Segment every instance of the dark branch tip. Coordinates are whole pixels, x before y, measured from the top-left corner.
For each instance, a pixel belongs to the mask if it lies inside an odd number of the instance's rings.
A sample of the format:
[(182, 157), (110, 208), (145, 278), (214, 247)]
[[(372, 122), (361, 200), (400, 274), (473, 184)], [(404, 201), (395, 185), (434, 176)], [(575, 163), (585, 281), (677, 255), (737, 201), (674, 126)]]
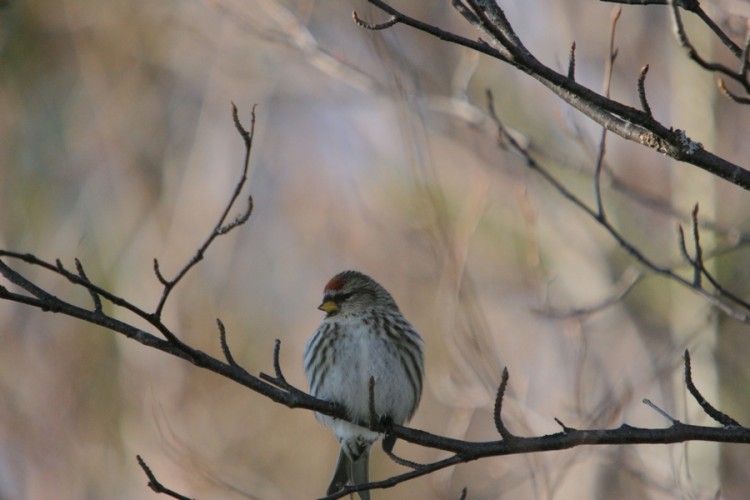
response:
[(355, 23), (359, 26), (365, 29), (374, 31), (386, 29), (391, 27), (399, 22), (399, 18), (397, 16), (393, 16), (387, 21), (383, 23), (370, 23), (361, 19), (358, 15), (356, 11), (352, 11), (352, 17)]
[(180, 494), (166, 487), (159, 482), (153, 472), (140, 455), (136, 456), (139, 465), (143, 470), (149, 481), (147, 485), (150, 489), (156, 493), (165, 494), (173, 498), (180, 500), (192, 500), (191, 498)]
[(273, 355), (274, 370), (276, 378), (281, 382), (287, 386), (289, 385), (286, 380), (281, 369), (280, 361), (280, 357), (281, 339), (275, 339)]
[(502, 374), (500, 383), (495, 400), (493, 415), (496, 428), (505, 441), (514, 437), (507, 428), (502, 420), (502, 405), (509, 378), (509, 373), (507, 367), (504, 367)]
[[(247, 145), (251, 140), (251, 135), (243, 126), (239, 118), (238, 109), (234, 102), (231, 102), (232, 108), (232, 116), (235, 127), (243, 139)], [(253, 123), (255, 118), (255, 109), (256, 105), (254, 105), (252, 113), (253, 117)]]
[(560, 420), (559, 418), (555, 417), (554, 420), (562, 429), (564, 434), (573, 431), (577, 430), (575, 428), (569, 427)]
[(685, 383), (690, 393), (706, 414), (717, 422), (721, 424), (725, 427), (742, 427), (735, 419), (713, 407), (703, 396), (697, 388), (692, 380), (691, 359), (687, 349), (684, 354), (684, 363)]
[(224, 325), (220, 318), (216, 318), (217, 326), (219, 330), (220, 340), (220, 345), (223, 353), (226, 360), (231, 366), (238, 367), (238, 365), (233, 357), (226, 338), (226, 330)]
[(647, 98), (645, 88), (645, 79), (647, 74), (649, 70), (649, 65), (647, 64), (641, 68), (637, 81), (637, 88), (639, 99), (641, 106), (642, 110), (647, 114), (649, 118), (654, 118), (649, 104)]
[(573, 41), (570, 50), (569, 55), (568, 68), (567, 77), (571, 80), (575, 81), (575, 73), (576, 59), (575, 55), (576, 47), (576, 43), (577, 42)]
[(165, 278), (161, 271), (159, 262), (157, 258), (153, 258), (153, 269), (158, 281), (165, 287), (170, 286), (170, 282)]

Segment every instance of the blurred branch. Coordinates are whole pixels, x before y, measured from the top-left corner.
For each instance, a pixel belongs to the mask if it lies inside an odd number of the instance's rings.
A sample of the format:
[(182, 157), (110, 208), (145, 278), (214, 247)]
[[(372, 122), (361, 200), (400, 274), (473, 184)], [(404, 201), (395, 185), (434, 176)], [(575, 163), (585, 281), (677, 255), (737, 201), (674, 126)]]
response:
[(750, 84), (747, 73), (747, 40), (746, 40), (744, 49), (731, 42), (715, 24), (705, 14), (701, 19), (711, 27), (715, 26), (714, 32), (723, 35), (722, 40), (729, 40), (729, 47), (739, 60), (738, 64), (739, 70), (736, 71), (722, 64), (718, 63), (710, 62), (701, 57), (689, 38), (685, 29), (678, 6), (671, 2), (671, 8), (675, 30), (678, 40), (687, 53), (688, 57), (702, 68), (706, 70), (722, 74), (743, 86), (745, 92), (750, 94)]
[[(697, 279), (687, 280), (671, 268), (658, 265), (624, 237), (607, 219), (601, 194), (600, 181), (606, 147), (606, 135), (608, 131), (654, 148), (679, 160), (697, 165), (746, 189), (750, 189), (750, 172), (706, 152), (701, 145), (688, 138), (684, 131), (668, 129), (654, 120), (646, 98), (644, 82), (647, 69), (641, 69), (637, 86), (642, 111), (611, 100), (609, 95), (612, 67), (618, 53), (613, 43), (619, 8), (613, 12), (610, 30), (610, 40), (603, 95), (598, 94), (574, 81), (574, 60), (572, 55), (567, 76), (557, 73), (537, 60), (524, 46), (500, 7), (494, 1), (480, 0), (453, 0), (453, 5), (464, 18), (492, 40), (491, 44), (481, 40), (476, 42), (407, 16), (381, 0), (367, 0), (389, 15), (388, 26), (404, 24), (452, 43), (468, 47), (506, 62), (536, 78), (558, 95), (602, 126), (594, 173), (595, 208), (590, 207), (555, 178), (532, 157), (528, 147), (519, 143), (510, 135), (495, 113), (489, 92), (489, 116), (496, 125), (502, 143), (522, 157), (528, 166), (539, 174), (559, 192), (607, 230), (617, 243), (639, 262), (651, 270), (692, 289), (729, 316), (745, 323), (750, 323), (750, 304), (728, 292), (712, 278), (700, 261)], [(708, 290), (702, 286), (701, 276), (705, 276), (714, 287), (715, 291)], [(692, 2), (671, 2), (676, 10), (676, 4), (685, 5), (692, 9), (700, 8)], [(368, 29), (369, 25), (355, 15), (359, 25)], [(696, 248), (700, 250), (700, 243), (696, 240)], [(697, 239), (698, 230), (696, 225), (695, 234)]]
[[(618, 244), (639, 263), (652, 271), (691, 289), (729, 316), (743, 323), (750, 323), (750, 304), (728, 291), (718, 283), (703, 265), (702, 255), (703, 251), (700, 245), (697, 210), (693, 211), (694, 231), (694, 241), (697, 255), (700, 255), (700, 265), (688, 256), (686, 251), (683, 252), (687, 261), (699, 270), (701, 276), (705, 276), (717, 291), (713, 292), (703, 287), (700, 279), (689, 280), (678, 274), (674, 269), (660, 265), (648, 257), (605, 218), (598, 209), (590, 207), (578, 196), (566, 187), (534, 158), (527, 147), (522, 145), (510, 135), (496, 113), (492, 93), (487, 91), (488, 111), (497, 128), (499, 145), (510, 150), (521, 157), (529, 168), (537, 173), (566, 199), (605, 229)], [(684, 236), (681, 228), (678, 228), (682, 237), (681, 247), (684, 247)]]
[[(722, 74), (741, 85), (746, 93), (750, 95), (750, 82), (747, 71), (748, 63), (748, 52), (750, 48), (750, 28), (742, 46), (734, 42), (706, 12), (702, 9), (698, 0), (601, 0), (599, 1), (633, 5), (661, 5), (670, 6), (676, 35), (680, 44), (686, 52), (689, 58), (705, 70)], [(708, 61), (701, 56), (690, 40), (681, 18), (680, 9), (690, 12), (699, 17), (702, 21), (732, 53), (738, 61), (737, 65), (738, 69), (734, 70), (725, 65)], [(740, 104), (750, 104), (750, 97), (739, 96), (728, 90), (723, 79), (719, 77), (717, 84), (724, 95)]]
[(389, 23), (394, 25), (403, 24), (448, 42), (469, 48), (514, 66), (540, 82), (572, 106), (611, 132), (667, 155), (679, 161), (690, 163), (750, 191), (750, 171), (705, 150), (702, 145), (690, 139), (685, 131), (668, 127), (658, 122), (648, 112), (631, 107), (601, 95), (543, 64), (524, 46), (500, 7), (492, 0), (452, 0), (453, 5), (462, 16), (489, 39), (476, 41), (408, 16), (381, 0), (368, 0), (368, 2), (390, 16)]
[[(610, 25), (610, 36), (607, 61), (606, 59), (603, 89), (603, 94), (606, 98), (610, 98), (610, 92), (613, 70), (618, 51), (615, 45), (615, 36), (617, 23), (621, 14), (621, 8), (617, 7), (612, 11)], [(606, 147), (607, 127), (602, 127), (594, 170), (594, 184), (598, 218), (605, 220), (606, 216), (601, 193), (601, 176), (604, 158), (606, 151)]]
[(643, 274), (639, 271), (633, 268), (628, 268), (621, 276), (616, 284), (614, 293), (610, 296), (605, 298), (596, 304), (585, 307), (576, 308), (568, 310), (560, 310), (549, 307), (535, 309), (535, 312), (545, 317), (556, 319), (565, 319), (590, 315), (611, 307), (621, 302), (630, 292), (643, 278)]
[[(237, 364), (229, 348), (223, 323), (217, 320), (220, 346), (225, 362), (184, 343), (162, 320), (160, 314), (147, 312), (126, 299), (93, 283), (85, 273), (80, 262), (76, 263), (77, 273), (70, 272), (58, 260), (54, 265), (33, 255), (0, 250), (0, 275), (22, 291), (17, 292), (0, 285), (0, 299), (25, 304), (46, 312), (53, 312), (80, 319), (126, 336), (142, 344), (175, 356), (238, 383), (275, 402), (291, 408), (302, 408), (345, 420), (387, 435), (391, 448), (395, 437), (428, 448), (450, 452), (450, 457), (431, 463), (420, 464), (397, 457), (388, 449), (389, 456), (414, 470), (384, 480), (348, 487), (326, 498), (339, 498), (354, 492), (376, 488), (387, 488), (450, 466), (489, 457), (566, 449), (586, 445), (619, 445), (675, 443), (694, 440), (718, 442), (750, 443), (750, 429), (741, 426), (725, 414), (719, 421), (726, 424), (722, 427), (687, 425), (674, 420), (669, 427), (658, 429), (635, 428), (623, 423), (619, 428), (579, 430), (560, 423), (562, 431), (555, 434), (526, 437), (513, 434), (502, 421), (502, 404), (509, 378), (508, 371), (504, 369), (495, 400), (494, 421), (501, 440), (478, 442), (459, 440), (393, 424), (386, 418), (369, 418), (364, 421), (352, 421), (340, 405), (315, 398), (290, 384), (283, 375), (280, 363), (280, 341), (276, 341), (273, 353), (274, 375), (253, 375)], [(231, 222), (226, 222), (230, 209), (243, 190), (252, 146), (252, 126), (249, 133), (240, 123), (234, 107), (233, 115), (237, 129), (244, 141), (246, 154), (242, 174), (215, 228), (193, 257), (171, 281), (170, 291), (198, 261), (216, 239), (246, 222), (250, 213), (249, 209)], [(64, 278), (76, 286), (88, 290), (94, 304), (89, 308), (79, 306), (55, 296), (7, 264), (6, 260), (23, 262)], [(584, 205), (541, 168), (516, 142), (510, 142), (511, 148), (526, 158), (530, 166), (559, 188), (563, 194), (595, 218), (597, 213)], [(102, 299), (147, 321), (154, 331), (147, 331), (104, 313)], [(188, 498), (161, 485), (143, 459), (138, 457), (139, 463), (149, 479), (149, 486), (156, 491), (181, 499)], [(686, 381), (691, 393), (707, 413), (715, 418), (719, 413), (700, 395), (690, 376), (689, 360), (686, 356)], [(158, 313), (167, 301), (169, 294), (165, 284), (165, 290), (157, 308)], [(603, 220), (598, 218), (620, 242), (623, 238)], [(498, 131), (505, 136), (502, 124), (497, 120)], [(374, 395), (374, 382), (370, 389)]]
[(730, 38), (706, 13), (701, 7), (699, 0), (599, 0), (605, 2), (633, 5), (669, 5), (676, 9), (677, 7), (696, 15), (713, 31), (725, 46), (730, 49), (735, 56), (740, 57), (743, 50), (736, 44)]

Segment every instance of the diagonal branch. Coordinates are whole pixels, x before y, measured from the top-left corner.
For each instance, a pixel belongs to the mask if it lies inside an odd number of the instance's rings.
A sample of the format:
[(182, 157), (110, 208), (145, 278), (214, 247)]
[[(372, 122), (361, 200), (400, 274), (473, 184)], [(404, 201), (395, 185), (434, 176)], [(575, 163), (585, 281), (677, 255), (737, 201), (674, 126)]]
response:
[[(698, 143), (690, 139), (684, 131), (667, 127), (656, 121), (647, 112), (620, 103), (601, 95), (544, 65), (531, 54), (515, 35), (500, 8), (494, 1), (467, 1), (472, 8), (472, 16), (464, 16), (483, 33), (492, 35), (494, 46), (484, 42), (471, 40), (408, 16), (381, 0), (368, 0), (369, 3), (398, 20), (398, 24), (406, 25), (445, 41), (472, 49), (514, 66), (537, 80), (573, 107), (611, 132), (667, 155), (679, 161), (690, 163), (750, 191), (750, 171), (707, 151)], [(467, 7), (462, 4), (464, 8), (458, 12), (466, 12)]]
[(179, 500), (194, 500), (166, 487), (158, 480), (153, 472), (140, 455), (136, 456), (139, 465), (146, 475), (149, 480), (148, 485), (152, 490), (158, 494), (162, 493)]

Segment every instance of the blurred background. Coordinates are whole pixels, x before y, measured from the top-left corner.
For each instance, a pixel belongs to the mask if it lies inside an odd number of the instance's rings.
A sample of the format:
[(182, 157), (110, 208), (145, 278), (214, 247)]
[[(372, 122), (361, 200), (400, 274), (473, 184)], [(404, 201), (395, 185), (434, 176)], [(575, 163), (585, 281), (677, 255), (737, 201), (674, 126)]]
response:
[[(682, 351), (693, 353), (695, 382), (711, 402), (746, 425), (750, 422), (748, 327), (722, 316), (693, 293), (643, 271), (610, 237), (511, 154), (495, 146), (496, 133), (486, 116), (485, 90), (493, 91), (499, 116), (572, 191), (593, 204), (593, 162), (600, 130), (530, 78), (502, 64), (400, 26), (372, 33), (353, 24), (352, 11), (375, 23), (388, 19), (362, 1), (184, 0), (113, 2), (3, 0), (0, 19), (0, 247), (72, 264), (79, 257), (92, 281), (153, 311), (162, 290), (151, 268), (155, 257), (168, 277), (181, 268), (212, 229), (241, 172), (244, 145), (231, 123), (231, 101), (249, 128), (251, 107), (257, 104), (257, 125), (249, 183), (256, 210), (247, 225), (216, 241), (201, 264), (180, 284), (165, 309), (164, 320), (185, 342), (221, 358), (215, 319), (223, 319), (235, 358), (250, 372), (271, 371), (274, 339), (282, 340), (281, 364), (290, 383), (306, 387), (300, 361), (304, 344), (319, 322), (322, 287), (333, 274), (350, 267), (368, 273), (389, 289), (426, 341), (427, 387), (413, 427), (460, 439), (495, 440), (492, 403), (503, 366), (511, 372), (504, 417), (511, 432), (526, 436), (558, 432), (555, 416), (571, 427), (666, 426), (670, 423), (640, 401), (646, 397), (682, 422), (714, 425), (684, 393)], [(134, 456), (141, 454), (164, 484), (190, 497), (282, 499), (322, 496), (333, 469), (339, 445), (308, 411), (287, 409), (215, 375), (100, 328), (12, 303), (0, 303), (0, 499), (156, 498)], [(666, 446), (595, 447), (471, 462), (373, 494), (377, 498), (455, 498), (468, 486), (468, 498), (740, 498), (750, 487), (748, 446), (692, 443)], [(750, 258), (747, 248), (749, 193), (699, 170), (610, 135), (602, 190), (610, 220), (657, 264), (680, 264), (677, 230), (697, 202), (705, 227), (701, 237), (712, 268), (728, 289), (747, 297)], [(612, 97), (637, 107), (636, 80), (640, 67), (651, 64), (646, 86), (654, 116), (729, 160), (747, 167), (750, 111), (718, 95), (713, 77), (688, 62), (673, 36), (667, 8), (626, 6), (619, 21)], [(590, 0), (500, 2), (520, 37), (543, 63), (565, 71), (571, 42), (577, 42), (577, 81), (601, 90), (613, 5)], [(473, 38), (478, 36), (446, 2), (392, 2), (410, 15)], [(707, 10), (739, 43), (744, 38), (746, 1), (708, 3)], [(690, 35), (704, 57), (733, 64), (725, 49), (692, 16), (685, 16)], [(90, 307), (88, 294), (38, 270), (11, 263), (66, 300)], [(373, 480), (404, 472), (377, 449), (370, 460)], [(438, 461), (446, 455), (399, 442), (396, 453), (418, 462)], [(599, 311), (575, 315), (617, 295), (637, 279), (625, 298)], [(109, 313), (144, 327), (137, 319), (108, 305)]]

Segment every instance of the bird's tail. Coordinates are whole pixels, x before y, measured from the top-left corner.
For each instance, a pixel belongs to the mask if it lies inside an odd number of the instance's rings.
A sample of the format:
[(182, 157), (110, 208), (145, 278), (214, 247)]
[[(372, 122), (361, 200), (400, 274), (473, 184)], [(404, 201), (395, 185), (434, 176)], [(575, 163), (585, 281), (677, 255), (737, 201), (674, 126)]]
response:
[[(369, 445), (366, 450), (358, 456), (356, 460), (352, 460), (349, 455), (345, 452), (343, 446), (340, 451), (333, 477), (326, 493), (328, 495), (338, 492), (348, 484), (358, 485), (369, 483)], [(360, 491), (358, 494), (361, 500), (370, 500), (370, 496), (369, 491)]]

